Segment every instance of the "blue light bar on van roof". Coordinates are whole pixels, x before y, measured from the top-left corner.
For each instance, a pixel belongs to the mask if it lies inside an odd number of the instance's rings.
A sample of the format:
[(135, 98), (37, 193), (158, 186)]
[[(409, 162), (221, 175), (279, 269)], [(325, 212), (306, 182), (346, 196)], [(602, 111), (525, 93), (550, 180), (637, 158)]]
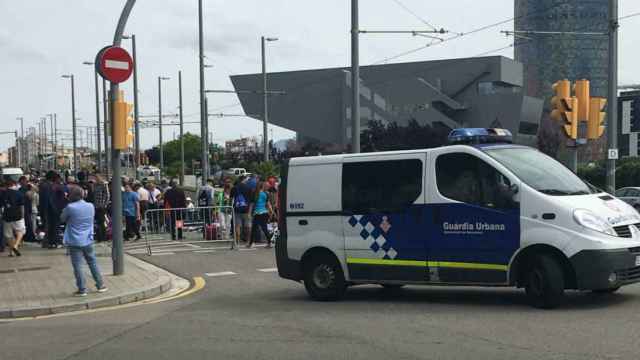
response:
[(510, 131), (505, 129), (491, 128), (461, 128), (452, 130), (448, 137), (449, 144), (473, 144), (496, 143), (512, 143), (512, 135)]

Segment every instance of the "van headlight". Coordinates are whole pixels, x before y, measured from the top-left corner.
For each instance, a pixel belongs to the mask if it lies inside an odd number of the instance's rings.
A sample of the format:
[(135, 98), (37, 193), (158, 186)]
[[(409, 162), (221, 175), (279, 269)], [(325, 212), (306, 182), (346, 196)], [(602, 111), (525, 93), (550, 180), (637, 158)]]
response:
[(583, 209), (579, 209), (574, 211), (574, 220), (580, 225), (589, 229), (603, 233), (613, 236), (617, 236), (617, 234), (611, 225), (604, 219), (593, 212), (588, 210)]

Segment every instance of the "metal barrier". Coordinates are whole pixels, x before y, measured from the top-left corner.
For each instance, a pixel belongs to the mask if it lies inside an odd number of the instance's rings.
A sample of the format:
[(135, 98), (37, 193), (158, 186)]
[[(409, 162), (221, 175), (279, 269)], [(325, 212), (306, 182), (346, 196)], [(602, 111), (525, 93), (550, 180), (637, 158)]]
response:
[(140, 223), (140, 230), (145, 241), (148, 255), (152, 255), (152, 247), (155, 240), (166, 240), (167, 234), (176, 242), (165, 243), (155, 247), (171, 247), (177, 244), (203, 244), (210, 243), (231, 242), (231, 249), (238, 249), (238, 244), (233, 233), (232, 224), (235, 224), (233, 206), (212, 206), (210, 207), (175, 208), (164, 209), (166, 208), (149, 209), (145, 211)]

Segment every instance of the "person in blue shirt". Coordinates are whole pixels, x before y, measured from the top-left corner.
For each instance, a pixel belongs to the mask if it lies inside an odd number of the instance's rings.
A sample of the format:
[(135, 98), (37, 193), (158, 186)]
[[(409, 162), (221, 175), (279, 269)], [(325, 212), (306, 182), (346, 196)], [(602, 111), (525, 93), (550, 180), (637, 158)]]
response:
[(130, 183), (125, 183), (125, 191), (122, 195), (123, 207), (123, 214), (125, 218), (125, 235), (124, 240), (128, 242), (135, 233), (137, 241), (141, 239), (138, 225), (141, 219), (140, 212), (140, 206), (139, 197), (137, 193), (133, 191)]
[(261, 229), (267, 240), (267, 248), (271, 247), (270, 235), (268, 229), (267, 224), (270, 217), (273, 212), (271, 205), (268, 200), (268, 193), (267, 195), (268, 186), (268, 182), (259, 182), (256, 189), (254, 201), (249, 205), (249, 213), (253, 215), (250, 240), (247, 245), (247, 248), (251, 248), (253, 244), (257, 239), (258, 235), (258, 229)]
[(96, 285), (97, 291), (101, 293), (108, 290), (103, 281), (100, 271), (98, 267), (93, 245), (94, 239), (94, 217), (95, 211), (93, 206), (83, 200), (83, 189), (77, 186), (73, 185), (69, 187), (69, 204), (63, 209), (60, 220), (66, 224), (63, 239), (63, 243), (69, 248), (71, 261), (78, 290), (74, 295), (77, 296), (88, 296), (82, 269), (82, 260), (84, 259), (88, 265)]

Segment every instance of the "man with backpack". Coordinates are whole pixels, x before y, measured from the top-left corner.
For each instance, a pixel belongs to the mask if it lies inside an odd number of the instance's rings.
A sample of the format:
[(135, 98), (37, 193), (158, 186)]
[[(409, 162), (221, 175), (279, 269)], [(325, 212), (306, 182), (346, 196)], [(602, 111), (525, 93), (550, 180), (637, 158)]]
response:
[(252, 192), (249, 186), (247, 185), (245, 176), (241, 176), (236, 183), (234, 187), (231, 191), (231, 198), (233, 199), (234, 223), (234, 235), (238, 243), (243, 240), (248, 243), (252, 225), (251, 218), (249, 211), (249, 202), (253, 197), (251, 196)]
[(7, 181), (7, 188), (3, 193), (0, 199), (0, 205), (3, 209), (2, 222), (3, 220), (3, 235), (9, 248), (9, 256), (22, 256), (18, 249), (21, 243), (22, 239), (26, 232), (26, 228), (24, 218), (24, 196), (20, 191), (15, 181), (11, 179)]
[[(207, 207), (213, 206), (215, 189), (214, 191), (213, 183), (214, 183), (212, 179), (208, 179), (206, 184), (201, 189), (198, 196), (198, 201), (197, 206), (206, 208)], [(204, 209), (202, 212), (204, 217), (204, 221), (207, 226), (212, 223), (214, 219), (213, 212), (209, 209)]]

